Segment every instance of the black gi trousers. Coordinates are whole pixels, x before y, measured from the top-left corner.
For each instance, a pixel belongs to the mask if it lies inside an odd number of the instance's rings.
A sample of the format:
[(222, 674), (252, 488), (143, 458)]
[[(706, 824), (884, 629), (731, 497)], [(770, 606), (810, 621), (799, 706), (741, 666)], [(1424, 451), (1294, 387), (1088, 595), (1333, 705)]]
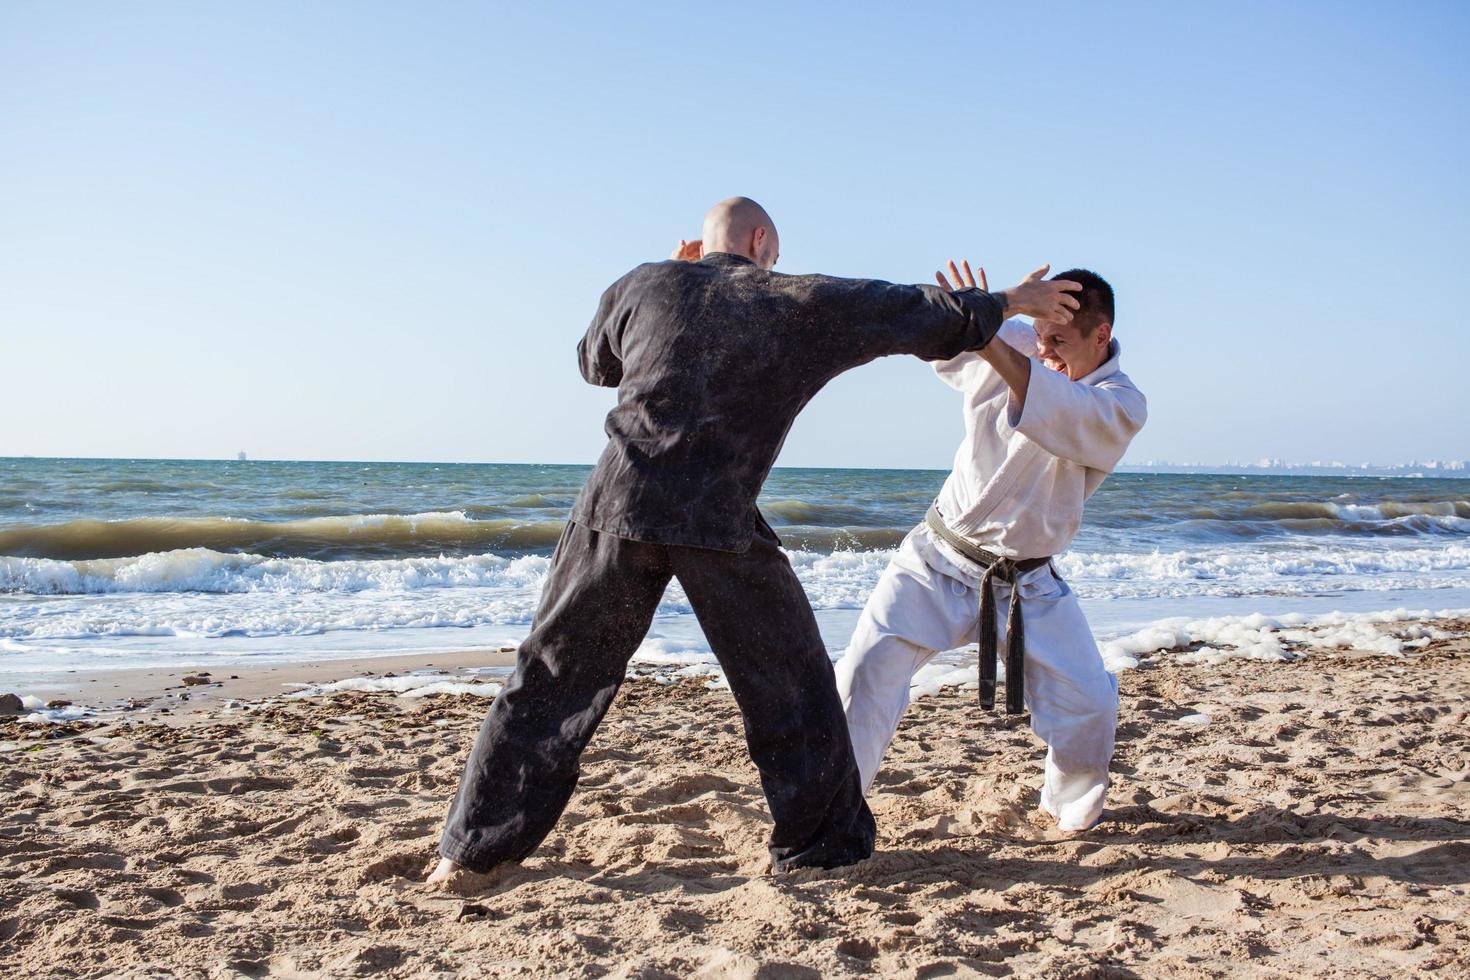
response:
[(728, 680), (742, 715), (747, 742), (774, 820), (769, 847), (775, 869), (848, 865), (872, 855), (876, 824), (864, 800), (832, 666), (804, 591), (776, 541), (762, 528), (746, 553), (653, 544), (613, 536), (572, 522), (558, 544), (531, 633), (520, 647), (515, 671), (491, 707), (470, 754), (440, 842), (440, 855), (476, 872), (530, 855), (553, 829), (578, 782), (580, 757), (624, 680), (626, 665), (645, 637), (668, 581), (677, 577)]

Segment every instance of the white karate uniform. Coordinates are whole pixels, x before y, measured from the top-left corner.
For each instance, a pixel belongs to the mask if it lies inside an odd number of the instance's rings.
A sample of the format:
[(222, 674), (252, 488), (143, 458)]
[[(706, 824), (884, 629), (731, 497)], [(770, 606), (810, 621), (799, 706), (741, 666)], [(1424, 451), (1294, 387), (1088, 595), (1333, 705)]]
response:
[[(997, 338), (1033, 358), (1023, 411), (1016, 413), (1005, 381), (974, 351), (934, 365), (939, 377), (963, 394), (966, 434), (936, 504), (949, 527), (982, 548), (1018, 560), (1054, 555), (1066, 549), (1080, 525), (1084, 503), (1118, 462), (1146, 417), (1146, 399), (1119, 369), (1119, 348), (1114, 341), (1108, 361), (1076, 383), (1037, 360), (1035, 330), (1025, 321), (1007, 320)], [(920, 524), (907, 536), (872, 594), (836, 673), (863, 786), (869, 788), (909, 700), (911, 677), (936, 654), (977, 640), (982, 570)], [(1025, 632), (1025, 698), (1034, 732), (1048, 744), (1040, 806), (1066, 830), (1086, 829), (1101, 817), (1117, 718), (1117, 681), (1105, 669), (1089, 627), (1073, 593), (1048, 564), (1018, 577)], [(1010, 584), (994, 582), (1000, 648), (1002, 652)]]

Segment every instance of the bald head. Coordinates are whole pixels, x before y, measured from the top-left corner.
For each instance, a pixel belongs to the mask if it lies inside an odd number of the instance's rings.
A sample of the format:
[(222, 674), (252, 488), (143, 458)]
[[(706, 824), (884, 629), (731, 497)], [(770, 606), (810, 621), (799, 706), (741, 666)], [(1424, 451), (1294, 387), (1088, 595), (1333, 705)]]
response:
[(779, 255), (779, 241), (774, 224), (765, 210), (756, 202), (746, 197), (732, 197), (717, 204), (706, 213), (702, 231), (703, 253), (726, 252), (744, 256), (767, 270), (773, 267)]

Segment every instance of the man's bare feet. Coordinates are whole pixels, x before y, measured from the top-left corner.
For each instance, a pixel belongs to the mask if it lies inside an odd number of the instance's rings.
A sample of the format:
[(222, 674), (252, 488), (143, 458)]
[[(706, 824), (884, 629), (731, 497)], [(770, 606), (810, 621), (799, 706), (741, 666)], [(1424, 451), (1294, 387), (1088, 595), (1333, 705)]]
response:
[(448, 881), (456, 871), (464, 870), (460, 866), (446, 858), (441, 858), (440, 862), (426, 880), (426, 884), (434, 885)]

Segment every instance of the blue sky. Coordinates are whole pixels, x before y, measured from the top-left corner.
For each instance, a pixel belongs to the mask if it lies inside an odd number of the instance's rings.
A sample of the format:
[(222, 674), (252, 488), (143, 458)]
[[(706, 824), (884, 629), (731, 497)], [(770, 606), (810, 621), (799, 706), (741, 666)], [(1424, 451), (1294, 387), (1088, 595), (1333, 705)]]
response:
[[(999, 288), (1043, 262), (1094, 267), (1116, 285), (1125, 368), (1150, 396), (1151, 418), (1129, 458), (1399, 460), (1470, 456), (1466, 286), (1470, 279), (1470, 8), (1463, 4), (731, 5), (49, 3), (0, 4), (0, 360), (5, 380), (0, 455), (174, 456), (592, 462), (612, 393), (580, 382), (573, 350), (608, 282), (696, 231), (704, 208), (731, 193), (762, 200), (782, 230), (782, 270), (926, 281), (949, 255), (983, 262)], [(838, 379), (807, 409), (788, 441), (781, 464), (946, 467), (961, 429), (957, 399), (918, 361), (891, 358)]]

